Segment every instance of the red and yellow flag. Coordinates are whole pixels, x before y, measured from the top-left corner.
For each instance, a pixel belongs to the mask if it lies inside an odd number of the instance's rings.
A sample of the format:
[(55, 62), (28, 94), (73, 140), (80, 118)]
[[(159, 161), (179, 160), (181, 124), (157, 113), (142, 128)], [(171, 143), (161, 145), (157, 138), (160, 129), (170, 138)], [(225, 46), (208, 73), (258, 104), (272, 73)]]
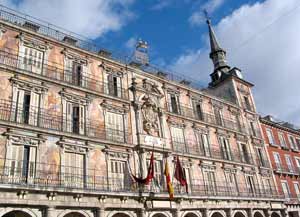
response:
[(172, 200), (174, 197), (174, 191), (171, 181), (170, 173), (168, 163), (166, 159), (165, 168), (164, 175), (166, 176), (167, 190), (168, 188), (169, 198)]

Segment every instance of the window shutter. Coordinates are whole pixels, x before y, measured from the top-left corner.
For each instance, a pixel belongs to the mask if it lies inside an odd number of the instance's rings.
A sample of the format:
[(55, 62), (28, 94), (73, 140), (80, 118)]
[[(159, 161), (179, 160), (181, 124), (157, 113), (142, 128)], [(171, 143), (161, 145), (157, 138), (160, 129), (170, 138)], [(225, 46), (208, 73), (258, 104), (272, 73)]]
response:
[(67, 57), (65, 57), (64, 62), (64, 81), (69, 82), (67, 83), (72, 83), (72, 73), (73, 65), (73, 61)]
[(19, 123), (22, 123), (24, 115), (23, 112), (24, 96), (24, 90), (18, 90), (18, 104), (16, 110), (17, 114), (16, 117), (17, 115), (17, 120), (15, 120)]
[(33, 179), (35, 175), (36, 163), (36, 147), (30, 147), (29, 163), (28, 174), (28, 176), (29, 180), (32, 181), (34, 180), (30, 180), (31, 179)]
[(40, 95), (34, 92), (31, 92), (30, 103), (30, 111), (29, 124), (36, 126), (37, 126), (38, 120), (39, 105), (39, 101)]
[(88, 82), (88, 65), (86, 65), (82, 64), (82, 70), (81, 81), (81, 85), (84, 87), (88, 87), (89, 83)]
[(79, 128), (80, 132), (79, 133), (81, 134), (85, 134), (85, 120), (86, 118), (85, 107), (84, 105), (80, 105), (79, 108), (79, 112), (80, 124), (79, 122), (80, 130)]

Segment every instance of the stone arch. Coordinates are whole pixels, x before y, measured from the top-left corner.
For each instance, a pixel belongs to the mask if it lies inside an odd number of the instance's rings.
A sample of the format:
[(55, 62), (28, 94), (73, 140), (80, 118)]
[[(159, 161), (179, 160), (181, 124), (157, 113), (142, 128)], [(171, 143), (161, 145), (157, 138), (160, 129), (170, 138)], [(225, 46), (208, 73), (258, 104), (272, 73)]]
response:
[(167, 212), (154, 212), (152, 213), (151, 213), (149, 217), (172, 217), (172, 215), (171, 215)]
[(225, 213), (222, 211), (213, 211), (212, 213), (211, 211), (210, 217), (226, 217)]
[(262, 211), (255, 211), (253, 215), (253, 217), (265, 217), (265, 216)]
[(16, 217), (24, 217), (22, 216), (29, 217), (38, 217), (38, 215), (33, 211), (29, 209), (21, 208), (9, 208), (7, 209), (1, 210), (0, 213), (0, 217), (11, 217), (9, 216)]
[(246, 211), (242, 211), (238, 210), (234, 212), (232, 216), (233, 217), (247, 217), (247, 213), (244, 212)]
[(191, 211), (187, 211), (183, 213), (182, 216), (183, 217), (202, 217), (200, 213), (199, 212)]
[(91, 216), (86, 212), (81, 210), (80, 210), (66, 210), (62, 212), (57, 216), (60, 217), (93, 217)]
[(281, 216), (278, 212), (274, 211), (273, 213), (272, 211), (271, 217), (281, 217)]
[(109, 217), (136, 217), (136, 215), (131, 212), (123, 211), (112, 211), (106, 216)]

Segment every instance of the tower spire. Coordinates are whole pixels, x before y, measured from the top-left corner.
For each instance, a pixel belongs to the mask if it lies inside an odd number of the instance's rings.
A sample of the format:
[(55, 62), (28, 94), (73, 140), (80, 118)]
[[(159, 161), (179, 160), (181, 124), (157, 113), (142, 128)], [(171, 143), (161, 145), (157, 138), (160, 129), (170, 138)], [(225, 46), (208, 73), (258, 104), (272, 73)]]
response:
[(211, 22), (208, 16), (206, 11), (204, 11), (206, 18), (206, 22), (208, 26), (210, 45), (211, 50), (209, 56), (211, 59), (214, 65), (214, 70), (212, 74), (210, 75), (212, 80), (211, 84), (209, 85), (213, 85), (219, 82), (222, 78), (225, 73), (226, 75), (230, 68), (227, 64), (226, 57), (226, 52), (225, 50), (221, 48), (211, 24)]

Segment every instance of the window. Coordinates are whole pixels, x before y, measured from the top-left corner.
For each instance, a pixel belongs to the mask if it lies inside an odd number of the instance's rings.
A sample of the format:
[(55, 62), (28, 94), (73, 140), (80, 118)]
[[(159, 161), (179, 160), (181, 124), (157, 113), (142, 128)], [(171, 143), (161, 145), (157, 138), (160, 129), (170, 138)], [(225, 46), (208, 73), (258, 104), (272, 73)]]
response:
[(297, 168), (297, 172), (300, 173), (300, 159), (299, 158), (295, 158)]
[(268, 195), (272, 195), (273, 191), (271, 183), (271, 179), (269, 178), (263, 178), (262, 180), (263, 184), (263, 188), (264, 188), (266, 194)]
[(84, 175), (85, 169), (84, 171), (85, 166), (84, 155), (75, 153), (65, 152), (64, 155), (64, 164), (63, 168), (64, 172), (64, 179), (65, 185), (72, 187), (83, 187), (85, 183), (84, 177), (85, 173)]
[(274, 152), (273, 154), (275, 163), (276, 164), (276, 168), (279, 170), (281, 170), (282, 169), (280, 156), (279, 153)]
[(9, 168), (9, 175), (11, 179), (14, 179), (11, 181), (20, 182), (31, 182), (35, 181), (33, 180), (35, 176), (36, 158), (36, 147), (25, 145), (14, 145), (14, 144), (10, 146), (10, 150), (9, 155), (7, 159), (7, 164)]
[(227, 139), (223, 137), (219, 137), (219, 142), (221, 147), (221, 151), (222, 153), (223, 159), (228, 160), (232, 160), (231, 152), (230, 149), (228, 139)]
[(251, 159), (249, 154), (248, 151), (247, 145), (243, 143), (240, 143), (240, 148), (241, 158), (242, 162), (250, 164), (251, 163)]
[(216, 107), (214, 109), (214, 113), (216, 120), (216, 124), (223, 126), (224, 125), (223, 122), (223, 114), (221, 109)]
[(172, 127), (171, 128), (171, 134), (172, 138), (173, 148), (175, 151), (183, 152), (187, 152), (186, 151), (185, 143), (184, 132), (182, 128)]
[(295, 138), (292, 136), (290, 135), (288, 136), (290, 145), (292, 149), (297, 150), (296, 141), (295, 143)]
[(208, 194), (210, 194), (215, 195), (217, 192), (217, 185), (215, 176), (215, 172), (213, 171), (204, 171), (204, 178), (205, 188)]
[(285, 196), (285, 198), (290, 198), (290, 190), (286, 181), (281, 181), (282, 190)]
[(109, 186), (111, 190), (118, 190), (123, 189), (126, 187), (128, 187), (128, 183), (125, 182), (127, 181), (125, 177), (127, 169), (126, 166), (126, 161), (116, 160), (112, 159), (110, 162), (110, 173), (109, 180), (110, 186)]
[(267, 136), (269, 141), (269, 144), (274, 144), (274, 139), (273, 134), (271, 129), (266, 129)]
[(63, 101), (63, 119), (64, 129), (65, 131), (74, 133), (79, 134), (85, 134), (85, 119), (86, 117), (85, 106), (80, 104), (75, 103), (64, 100)]
[(258, 158), (260, 165), (260, 166), (265, 167), (269, 166), (267, 165), (267, 161), (265, 159), (264, 153), (262, 149), (261, 148), (257, 148), (257, 152)]
[(118, 97), (122, 97), (122, 87), (121, 76), (117, 74), (108, 74), (107, 77), (107, 84), (105, 84), (105, 93), (112, 96)]
[(201, 151), (203, 152), (204, 156), (210, 157), (211, 155), (210, 149), (210, 145), (209, 141), (208, 134), (204, 134), (203, 132), (203, 134), (197, 133), (198, 140), (200, 145)]
[(254, 177), (251, 175), (246, 175), (246, 184), (248, 191), (248, 193), (253, 194), (255, 194), (256, 190), (255, 192), (255, 186)]
[(300, 139), (298, 138), (296, 138), (296, 142), (298, 150), (300, 150)]
[(296, 195), (297, 198), (300, 199), (300, 194), (299, 183), (297, 182), (292, 183), (294, 184), (294, 187)]
[(247, 96), (242, 97), (244, 98), (244, 100), (245, 106), (247, 110), (251, 111), (252, 109), (249, 99)]
[(13, 95), (12, 114), (13, 121), (17, 121), (19, 123), (23, 123), (33, 125), (35, 126), (38, 125), (38, 119), (40, 100), (40, 94), (30, 91), (19, 89), (14, 89), (17, 93)]
[(235, 173), (229, 172), (225, 172), (225, 177), (228, 188), (228, 192), (233, 193), (231, 194), (236, 194), (238, 192), (236, 180), (236, 176)]
[(168, 95), (168, 103), (169, 111), (173, 113), (178, 114), (180, 113), (178, 101), (178, 96), (176, 94), (170, 93)]
[(78, 60), (74, 58), (65, 57), (64, 76), (64, 81), (65, 81), (74, 85), (83, 87), (87, 87), (87, 73), (88, 69), (87, 66), (86, 61), (82, 60)]
[(289, 172), (294, 172), (294, 169), (293, 164), (289, 155), (285, 155), (286, 162), (289, 170)]
[(44, 56), (44, 52), (40, 50), (33, 48), (25, 46), (21, 46), (20, 49), (20, 55), (19, 53), (20, 58), (21, 68), (30, 71), (34, 73), (41, 74), (42, 70)]
[(196, 119), (201, 120), (203, 120), (203, 114), (201, 102), (195, 101), (193, 101), (194, 113), (194, 114), (196, 118)]
[(287, 147), (286, 142), (284, 136), (284, 134), (283, 133), (279, 133), (279, 139), (281, 147)]
[(119, 142), (123, 142), (125, 141), (124, 122), (124, 115), (122, 114), (110, 112), (106, 112), (105, 119), (106, 138), (109, 140)]
[(257, 133), (255, 123), (252, 121), (250, 121), (250, 127), (252, 136), (257, 136)]

